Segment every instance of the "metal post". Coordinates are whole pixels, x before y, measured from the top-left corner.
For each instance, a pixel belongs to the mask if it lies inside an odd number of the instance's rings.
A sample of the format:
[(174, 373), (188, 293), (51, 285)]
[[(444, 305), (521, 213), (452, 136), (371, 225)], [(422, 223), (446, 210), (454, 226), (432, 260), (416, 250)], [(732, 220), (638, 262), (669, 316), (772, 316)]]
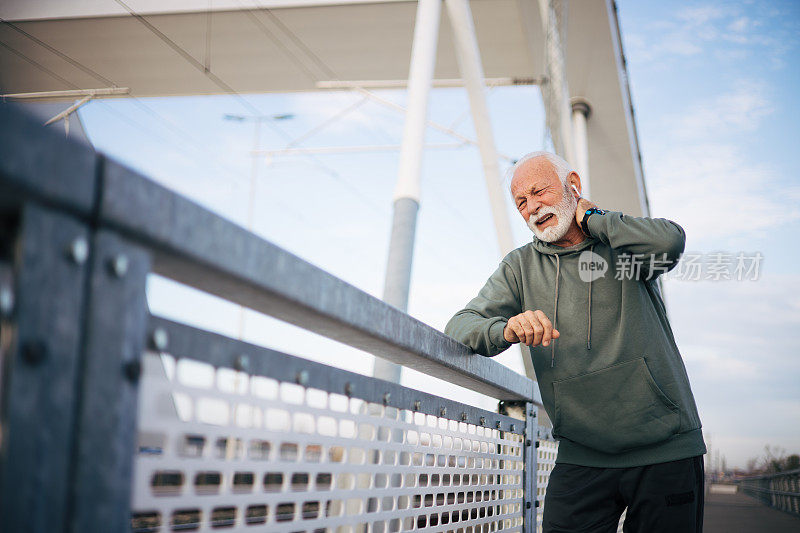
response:
[(65, 124), (68, 124), (69, 115), (76, 111), (80, 107), (92, 99), (92, 95), (87, 95), (82, 98), (67, 108), (51, 118), (45, 122), (45, 126), (49, 125), (61, 119), (65, 120)]
[(0, 450), (0, 531), (21, 531), (40, 532), (63, 531), (70, 509), (67, 493), (72, 482), (70, 475), (70, 444), (73, 438), (76, 394), (74, 385), (79, 368), (85, 285), (90, 246), (86, 227), (71, 217), (28, 204), (22, 208), (16, 242), (9, 248), (14, 250), (14, 270), (13, 311), (3, 317), (3, 380), (0, 419), (3, 435)]
[(523, 503), (523, 512), (524, 520), (523, 531), (532, 533), (536, 531), (537, 525), (537, 470), (538, 426), (537, 407), (529, 402), (525, 402), (525, 429), (523, 453), (524, 459), (523, 484), (524, 488)]
[[(246, 227), (249, 231), (253, 232), (256, 193), (258, 174), (258, 166), (260, 161), (260, 157), (256, 155), (260, 147), (261, 117), (255, 117), (254, 124), (253, 151), (251, 157), (251, 174), (250, 179), (248, 205), (246, 223)], [(241, 341), (244, 337), (245, 323), (245, 307), (240, 305), (239, 310), (238, 337)]]
[(394, 213), (391, 237), (392, 244), (389, 253), (383, 300), (406, 312), (409, 292), (411, 267), (417, 214), (419, 206), (418, 202), (410, 198), (398, 198), (394, 204)]
[(504, 196), (497, 152), (493, 137), (486, 98), (482, 65), (471, 12), (467, 0), (445, 0), (453, 30), (456, 53), (460, 70), (468, 95), (483, 165), (484, 174), (501, 256), (511, 251), (514, 247)]
[[(498, 160), (498, 156), (492, 132), (487, 103), (480, 52), (475, 34), (473, 19), (467, 0), (445, 0), (453, 28), (456, 50), (460, 71), (469, 97), (473, 120), (475, 125), (480, 153), (482, 158), (484, 174), (501, 257), (514, 249), (514, 244), (507, 212)], [(535, 372), (527, 348), (520, 344), (520, 354), (527, 377), (535, 379)]]
[(255, 155), (260, 148), (260, 141), (262, 117), (255, 117), (254, 122), (253, 155), (252, 155), (248, 205), (246, 226), (249, 231), (253, 231), (256, 192), (258, 176), (258, 169), (260, 158)]
[(587, 127), (587, 121), (591, 113), (591, 109), (589, 105), (585, 100), (579, 99), (573, 99), (572, 104), (572, 121), (574, 140), (575, 154), (576, 160), (574, 164), (580, 177), (582, 189), (582, 195), (591, 199)]
[[(246, 115), (226, 114), (223, 119), (228, 120), (244, 122), (250, 120), (254, 122), (253, 146), (251, 152), (251, 171), (249, 187), (248, 206), (246, 217), (246, 227), (249, 231), (253, 232), (258, 174), (258, 167), (261, 153), (260, 148), (261, 127), (262, 121), (275, 120), (286, 120), (294, 117), (294, 114), (262, 115)], [(239, 312), (238, 339), (243, 339), (245, 326), (245, 307), (240, 305)]]
[(150, 269), (150, 259), (147, 253), (112, 233), (101, 230), (94, 235), (90, 277), (87, 290), (82, 364), (78, 384), (78, 398), (71, 480), (70, 518), (67, 531), (73, 533), (96, 530), (100, 524), (105, 532), (130, 532), (130, 511), (132, 480), (132, 465), (137, 443), (137, 411), (138, 389), (148, 314), (145, 292), (146, 277)]
[[(428, 100), (434, 72), (441, 8), (441, 0), (419, 0), (417, 11), (408, 86), (409, 101), (405, 120), (397, 183), (394, 195), (394, 209), (392, 229), (384, 289), (384, 301), (402, 310), (407, 311), (417, 212), (419, 207), (421, 162), (425, 132)], [(401, 367), (393, 363), (376, 358), (373, 371), (375, 377), (394, 382), (400, 382)]]

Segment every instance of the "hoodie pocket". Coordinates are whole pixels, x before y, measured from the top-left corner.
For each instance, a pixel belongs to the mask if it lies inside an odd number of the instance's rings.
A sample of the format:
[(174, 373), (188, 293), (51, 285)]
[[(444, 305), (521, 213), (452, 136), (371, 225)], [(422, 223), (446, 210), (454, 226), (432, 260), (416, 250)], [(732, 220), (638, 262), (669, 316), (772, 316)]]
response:
[(617, 453), (634, 448), (649, 445), (666, 440), (680, 430), (680, 415), (678, 406), (668, 398), (656, 383), (642, 357), (589, 373), (554, 382), (555, 413), (553, 434), (606, 453)]

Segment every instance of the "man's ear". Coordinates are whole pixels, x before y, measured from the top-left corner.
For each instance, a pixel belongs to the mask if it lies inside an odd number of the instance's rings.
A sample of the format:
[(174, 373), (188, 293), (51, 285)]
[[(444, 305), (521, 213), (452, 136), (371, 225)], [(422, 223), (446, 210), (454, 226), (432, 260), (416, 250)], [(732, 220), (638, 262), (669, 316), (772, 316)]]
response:
[(576, 172), (572, 171), (568, 176), (568, 180), (574, 193), (577, 198), (582, 198), (581, 187), (581, 183), (580, 176)]

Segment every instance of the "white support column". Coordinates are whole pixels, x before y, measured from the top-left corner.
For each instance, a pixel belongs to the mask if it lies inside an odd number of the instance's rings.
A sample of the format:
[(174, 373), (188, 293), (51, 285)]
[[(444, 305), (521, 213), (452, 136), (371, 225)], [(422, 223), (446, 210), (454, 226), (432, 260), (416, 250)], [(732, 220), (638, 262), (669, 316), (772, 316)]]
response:
[[(478, 142), (490, 204), (494, 220), (500, 255), (504, 256), (514, 248), (513, 239), (504, 198), (504, 194), (496, 147), (494, 141), (488, 109), (481, 58), (470, 8), (467, 0), (445, 0), (454, 33), (455, 48), (460, 70), (469, 99)], [(527, 347), (520, 343), (520, 352), (526, 375), (535, 380), (535, 374)]]
[[(408, 86), (408, 105), (406, 113), (397, 182), (394, 195), (394, 207), (392, 229), (384, 289), (384, 301), (402, 310), (407, 310), (417, 213), (420, 199), (420, 180), (422, 156), (427, 118), (428, 98), (433, 79), (441, 11), (441, 0), (419, 0), (417, 9)], [(399, 383), (401, 375), (401, 366), (376, 357), (373, 370), (373, 377)]]
[(514, 248), (510, 225), (505, 203), (497, 152), (493, 137), (486, 98), (482, 64), (470, 8), (467, 0), (445, 0), (453, 30), (456, 53), (461, 74), (468, 94), (473, 120), (475, 125), (489, 199), (495, 225), (500, 254), (504, 256)]
[(398, 178), (393, 199), (409, 198), (419, 202), (421, 161), (427, 117), (428, 99), (434, 73), (441, 9), (441, 0), (419, 0), (416, 19), (408, 86), (408, 102), (404, 126), (402, 146), (400, 154)]
[(575, 166), (575, 155), (573, 143), (571, 113), (569, 102), (569, 93), (565, 67), (563, 44), (564, 36), (561, 35), (558, 18), (556, 14), (555, 4), (562, 0), (539, 0), (540, 15), (545, 42), (545, 66), (547, 82), (542, 88), (543, 98), (547, 115), (547, 121), (555, 151), (571, 164)]
[(582, 191), (582, 195), (591, 199), (590, 176), (588, 146), (587, 121), (591, 113), (591, 108), (586, 100), (580, 99), (572, 99), (572, 129), (574, 137), (575, 156), (576, 158), (574, 165), (581, 179)]

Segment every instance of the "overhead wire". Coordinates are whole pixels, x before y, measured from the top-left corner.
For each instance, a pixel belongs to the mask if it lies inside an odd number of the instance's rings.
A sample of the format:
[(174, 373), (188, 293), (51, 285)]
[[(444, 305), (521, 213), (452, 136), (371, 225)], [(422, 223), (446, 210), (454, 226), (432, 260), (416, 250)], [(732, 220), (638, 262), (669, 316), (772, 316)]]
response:
[[(302, 50), (312, 61), (321, 70), (332, 79), (339, 80), (337, 74), (323, 61), (299, 37), (275, 15), (270, 8), (262, 5), (259, 0), (253, 0), (260, 10), (266, 13), (277, 27), (294, 42), (296, 46)], [(314, 80), (319, 82), (319, 79)]]
[[(451, 129), (455, 129), (470, 113), (469, 108), (460, 114), (452, 121), (448, 127)], [(486, 86), (486, 95), (487, 101), (494, 89), (498, 87), (498, 81), (490, 81)]]
[[(196, 141), (181, 128), (147, 105), (140, 99), (130, 94), (131, 102), (164, 124), (185, 143), (191, 145), (205, 158), (217, 168), (232, 177), (242, 185), (247, 181), (240, 171), (232, 168), (221, 162), (204, 146)], [(142, 131), (148, 135), (154, 135), (163, 141), (174, 146), (180, 151), (191, 161), (196, 161), (196, 154), (192, 154), (172, 140), (156, 132), (107, 103), (104, 99), (93, 99), (92, 102), (98, 104), (131, 126)], [(20, 30), (20, 33), (36, 43), (82, 71), (101, 81), (115, 87), (117, 85), (76, 60), (63, 53), (27, 32)], [(0, 45), (42, 71), (73, 89), (81, 90), (79, 86), (40, 64), (7, 44), (0, 41)], [(309, 221), (294, 208), (276, 198), (276, 203), (284, 207), (298, 219)], [(5, 20), (6, 24), (12, 25)]]
[(369, 100), (368, 98), (364, 97), (336, 113), (310, 129), (287, 144), (285, 148), (291, 148), (311, 137), (332, 123), (340, 119), (346, 115), (360, 107)]
[(216, 85), (225, 92), (233, 96), (247, 109), (255, 115), (262, 115), (261, 111), (248, 101), (232, 87), (195, 58), (182, 47), (170, 38), (151, 23), (146, 18), (135, 11), (122, 0), (115, 0), (115, 2), (125, 9), (133, 17), (172, 49), (188, 63), (206, 76)]
[(212, 8), (212, 0), (208, 0), (208, 7), (206, 13), (206, 29), (205, 36), (204, 63), (205, 72), (210, 71), (211, 65), (210, 66), (212, 29), (212, 17), (213, 13)]
[[(270, 8), (262, 5), (259, 0), (253, 0), (254, 4), (258, 6), (259, 10), (265, 12), (276, 25), (294, 42), (296, 46), (302, 50), (312, 61), (321, 70), (332, 80), (337, 81), (343, 81), (336, 73), (333, 69), (328, 66), (304, 41), (275, 15)], [(385, 99), (379, 97), (372, 91), (367, 90), (362, 87), (354, 86), (354, 89), (379, 101), (403, 112), (406, 112), (404, 108)], [(448, 134), (457, 136), (459, 139), (473, 145), (478, 143), (464, 136), (456, 135), (452, 128), (447, 128), (428, 120), (426, 124)], [(509, 160), (510, 158), (502, 154), (498, 154), (503, 158)], [(494, 88), (494, 85), (489, 85), (490, 90)], [(291, 57), (296, 57), (292, 53)], [(314, 81), (320, 81), (318, 78)], [(299, 61), (296, 62), (301, 65)]]
[[(198, 144), (178, 126), (161, 115), (134, 95), (130, 95), (133, 103), (165, 124), (185, 141), (195, 146), (195, 148), (218, 167), (240, 180), (244, 177), (237, 172), (226, 169), (210, 153), (204, 146)], [(78, 61), (40, 39), (25, 31), (10, 22), (0, 19), (26, 37), (80, 70), (107, 85), (117, 87), (115, 83)], [(115, 0), (133, 16), (183, 57), (191, 62), (193, 66), (205, 72), (205, 68), (177, 44), (120, 0)], [(337, 172), (318, 161), (312, 156), (316, 163), (328, 174), (338, 179), (371, 208), (381, 213), (373, 202), (363, 196), (359, 191), (340, 176)], [(236, 97), (241, 104), (256, 115), (261, 116), (260, 111), (220, 78), (209, 72), (212, 78), (220, 82), (219, 87)], [(40, 68), (76, 89), (80, 87), (68, 81), (30, 59), (25, 56), (26, 60), (35, 64)], [(272, 198), (278, 205), (282, 205), (299, 218), (307, 221), (308, 219), (299, 215), (298, 211), (277, 198)], [(123, 117), (121, 113), (101, 100), (97, 100), (107, 109), (111, 109), (117, 116)], [(288, 138), (287, 134), (273, 124), (267, 122), (273, 129), (277, 129), (282, 137)], [(138, 124), (137, 122), (127, 119), (128, 124)], [(144, 132), (148, 130), (140, 125)]]
[[(321, 80), (287, 45), (266, 26), (257, 13), (267, 12), (274, 24), (287, 35), (294, 35), (289, 28), (282, 23), (269, 9), (262, 6), (255, 0), (255, 8), (248, 7), (240, 0), (236, 0), (242, 9), (255, 25), (257, 29), (272, 41), (290, 60), (297, 67), (313, 82), (317, 82)], [(319, 68), (329, 76), (335, 76), (332, 70), (319, 59), (296, 35), (293, 40), (299, 48), (312, 57)], [(347, 108), (330, 120), (326, 120), (314, 133), (322, 129), (329, 124), (342, 117), (353, 109)], [(288, 143), (286, 147), (296, 146), (299, 142), (298, 137)], [(304, 140), (311, 136), (305, 134), (301, 136)]]
[[(328, 78), (339, 80), (339, 76), (326, 64), (287, 26), (269, 9), (254, 0), (260, 12), (266, 13), (274, 24), (285, 34), (290, 37), (297, 47), (302, 50)], [(319, 81), (318, 77), (314, 76), (301, 60), (285, 46), (263, 23), (251, 10), (247, 9), (246, 12), (257, 25), (259, 29), (281, 48), (291, 60), (315, 81)], [(294, 146), (348, 113), (355, 107), (361, 106), (366, 98), (374, 99), (376, 95), (370, 91), (362, 90), (365, 98), (338, 113), (315, 128), (291, 142), (287, 146)], [(459, 220), (470, 219), (450, 204), (437, 191), (433, 191), (448, 209)], [(383, 128), (378, 128), (387, 136)]]
[[(296, 44), (328, 78), (337, 81), (342, 81), (335, 71), (331, 68), (298, 36), (273, 13), (271, 9), (261, 4), (259, 0), (253, 0), (259, 11), (267, 14), (276, 26)], [(352, 89), (388, 107), (405, 114), (405, 108), (362, 87), (353, 85)], [(457, 133), (454, 129), (436, 123), (430, 120), (426, 120), (426, 124), (460, 140), (465, 143), (476, 146), (478, 142)], [(251, 9), (246, 12), (258, 23), (260, 28), (268, 34), (273, 41), (277, 39), (273, 33), (253, 14)], [(292, 59), (298, 67), (303, 68), (305, 72), (310, 72), (296, 55), (289, 51), (287, 47), (281, 46), (287, 55)], [(513, 159), (505, 154), (497, 154), (502, 158), (509, 161)], [(489, 91), (495, 88), (496, 84), (489, 84)], [(320, 81), (318, 77), (308, 74), (316, 81)], [(240, 5), (244, 6), (241, 0), (237, 0)]]
[[(210, 71), (206, 72), (202, 64), (184, 49), (129, 6), (122, 0), (114, 0), (148, 29), (177, 53), (185, 60), (200, 71), (225, 92), (233, 96), (249, 111), (256, 116), (262, 116), (263, 113), (220, 77)], [(349, 189), (352, 194), (359, 197), (367, 203), (370, 208), (377, 210), (377, 207), (373, 205), (373, 201), (367, 197), (356, 187), (344, 178), (336, 171), (318, 159), (314, 154), (306, 152), (304, 156), (313, 161), (315, 165)], [(287, 132), (271, 121), (265, 121), (265, 124), (288, 142), (292, 139)], [(301, 151), (303, 147), (298, 147)]]
[(1, 41), (0, 40), (0, 45), (27, 62), (49, 75), (65, 84), (73, 89), (80, 89), (80, 87), (73, 84), (61, 76), (50, 70), (9, 45)]
[[(259, 0), (252, 0), (260, 12), (266, 13), (277, 27), (282, 30), (311, 60), (330, 79), (336, 81), (343, 81), (332, 68), (327, 65), (310, 47), (274, 14), (270, 8), (261, 4)], [(402, 106), (382, 97), (371, 91), (359, 86), (354, 85), (352, 89), (371, 98), (377, 102), (402, 113), (406, 111)], [(452, 129), (429, 120), (425, 120), (427, 125), (454, 137), (468, 144), (477, 146), (478, 142), (458, 133)], [(295, 54), (291, 53), (286, 46), (281, 47), (298, 67), (308, 70)], [(254, 20), (259, 20), (260, 27), (269, 34), (272, 39), (276, 37), (272, 34), (249, 9), (248, 14), (253, 15)], [(505, 154), (497, 154), (502, 158), (508, 161), (513, 159)], [(316, 82), (321, 79), (310, 74)], [(488, 88), (493, 89), (496, 85), (490, 84)], [(237, 0), (241, 6), (241, 0)]]
[(107, 86), (114, 87), (119, 87), (108, 79), (64, 53), (19, 27), (10, 21), (0, 18), (0, 22), (10, 27), (14, 30), (46, 49), (85, 73), (93, 77)]
[(240, 0), (237, 0), (240, 5), (244, 7), (243, 11), (244, 11), (262, 33), (266, 36), (291, 59), (294, 61), (295, 65), (299, 67), (302, 72), (313, 81), (318, 81), (317, 76), (303, 63), (296, 56), (273, 32), (271, 32), (257, 16), (253, 9), (245, 7)]
[[(225, 92), (233, 96), (249, 111), (258, 116), (262, 113), (221, 78), (212, 72), (207, 64), (201, 63), (174, 41), (121, 0), (114, 0), (186, 61), (200, 71)], [(107, 85), (117, 87), (115, 83), (57, 49), (11, 23), (0, 19), (17, 31), (85, 73)], [(260, 6), (261, 10), (265, 11), (273, 22), (328, 76), (338, 80), (338, 76), (327, 65), (268, 8)], [(186, 141), (193, 145), (207, 157), (208, 153), (203, 146), (196, 145), (192, 138), (171, 122), (167, 120), (135, 96), (131, 95), (132, 99), (135, 104), (167, 125)], [(371, 199), (364, 197), (362, 193), (343, 178), (338, 172), (323, 164), (312, 154), (307, 155), (311, 159), (329, 175), (339, 180), (372, 209), (383, 215)], [(295, 55), (286, 47), (248, 10), (247, 12), (262, 31), (267, 35), (308, 74), (318, 81)], [(288, 139), (286, 132), (274, 124), (267, 121), (267, 125), (277, 132), (281, 137)], [(450, 211), (463, 220), (464, 215), (444, 200), (443, 202)], [(101, 101), (102, 105), (124, 119), (121, 113)], [(55, 77), (64, 79), (42, 66), (36, 65)], [(363, 89), (359, 92), (368, 92), (373, 98), (378, 96)], [(32, 62), (31, 58), (24, 57), (27, 61)], [(136, 123), (128, 119), (128, 123)], [(239, 179), (238, 173), (233, 174)], [(145, 131), (145, 127), (139, 126)], [(79, 88), (73, 84), (69, 85)]]
[[(256, 5), (270, 16), (270, 18), (284, 33), (288, 34), (294, 43), (309, 56), (314, 63), (332, 80), (342, 81), (336, 72), (323, 61), (287, 26), (268, 8), (260, 4), (260, 0), (253, 0)], [(391, 108), (405, 112), (405, 109), (395, 103), (383, 98), (371, 91), (358, 87), (354, 87), (358, 92)], [(455, 216), (458, 221), (468, 220), (471, 218), (450, 204), (438, 190), (434, 189), (432, 190), (442, 204)], [(458, 138), (463, 142), (478, 144), (452, 130), (444, 132)], [(439, 129), (443, 129), (440, 125), (433, 123), (428, 119), (427, 124)], [(480, 237), (484, 242), (490, 246), (485, 237)]]
[[(75, 59), (64, 53), (40, 39), (25, 31), (8, 21), (0, 19), (4, 23), (34, 42), (85, 73), (108, 86), (114, 87), (118, 87), (117, 84)], [(47, 69), (35, 61), (18, 52), (15, 52), (44, 71), (75, 89), (81, 89), (78, 85), (68, 81), (59, 75)], [(130, 96), (152, 115), (156, 112), (143, 104), (133, 95)], [(206, 150), (201, 146), (201, 153)], [(0, 43), (9, 48), (6, 44)], [(185, 133), (181, 134), (187, 137)], [(159, 117), (163, 120), (163, 117)]]
[[(13, 29), (83, 72), (89, 75), (108, 86), (115, 87), (119, 86), (109, 79), (77, 60), (64, 53), (40, 39), (20, 28), (11, 22), (1, 19), (3, 23), (5, 23)], [(51, 71), (37, 62), (14, 50), (4, 43), (0, 43), (50, 75), (75, 89), (81, 89), (78, 85), (68, 81), (59, 75)], [(147, 112), (176, 129), (174, 124), (170, 124), (166, 119), (158, 114), (134, 95), (130, 95), (134, 103)], [(180, 136), (187, 140), (197, 148), (201, 153), (206, 154), (207, 152), (206, 148), (196, 144), (186, 132), (176, 130)]]
[[(279, 27), (284, 33), (290, 37), (297, 47), (304, 51), (314, 64), (332, 80), (342, 81), (335, 71), (326, 64), (310, 47), (275, 15), (270, 8), (262, 5), (259, 0), (252, 0), (260, 9), (268, 15), (275, 25)], [(401, 106), (379, 96), (373, 92), (359, 87), (354, 87), (357, 91), (365, 96), (378, 101), (388, 106), (405, 112), (405, 109)], [(455, 216), (458, 221), (468, 220), (472, 218), (462, 213), (452, 205), (434, 188), (433, 192), (445, 207)], [(464, 142), (474, 144), (478, 144), (466, 137), (459, 134), (450, 128), (446, 133), (455, 136)], [(427, 120), (427, 124), (439, 129), (446, 128)], [(480, 237), (488, 246), (493, 246), (484, 237)], [(441, 256), (437, 247), (433, 247), (434, 253)], [(296, 58), (293, 54), (291, 57)], [(510, 159), (506, 156), (503, 157)]]

